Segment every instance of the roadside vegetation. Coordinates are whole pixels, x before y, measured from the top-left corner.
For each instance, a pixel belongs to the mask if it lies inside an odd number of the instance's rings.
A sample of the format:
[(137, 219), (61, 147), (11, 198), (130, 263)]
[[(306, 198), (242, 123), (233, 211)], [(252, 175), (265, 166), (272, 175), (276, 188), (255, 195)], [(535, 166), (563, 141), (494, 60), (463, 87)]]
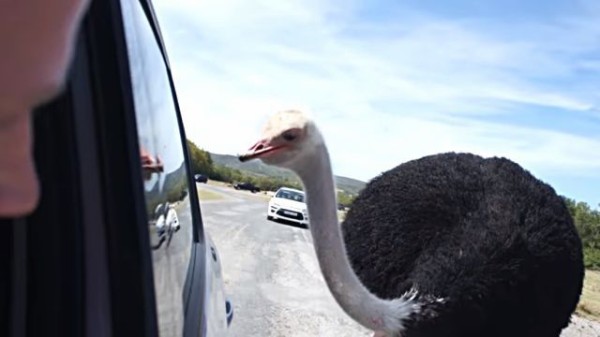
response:
[(572, 199), (565, 198), (565, 201), (573, 218), (583, 244), (585, 264), (586, 268), (594, 270), (600, 270), (600, 211), (597, 209), (592, 209), (590, 205), (584, 202), (578, 202)]
[(577, 308), (577, 313), (582, 316), (593, 320), (600, 321), (600, 211), (597, 209), (592, 209), (589, 204), (582, 202), (578, 202), (572, 199), (565, 198), (566, 203), (574, 220), (576, 226), (582, 241), (584, 253), (584, 262), (586, 270), (583, 293)]

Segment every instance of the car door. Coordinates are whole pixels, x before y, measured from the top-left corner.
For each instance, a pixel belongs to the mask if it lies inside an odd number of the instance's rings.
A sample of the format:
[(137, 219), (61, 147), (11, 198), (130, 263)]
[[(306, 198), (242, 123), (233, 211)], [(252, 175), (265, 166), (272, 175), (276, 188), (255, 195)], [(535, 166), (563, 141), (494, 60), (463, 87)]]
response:
[[(142, 171), (152, 257), (158, 324), (160, 336), (180, 336), (186, 324), (185, 303), (198, 303), (194, 306), (203, 305), (201, 299), (206, 297), (206, 305), (202, 316), (192, 317), (189, 326), (197, 326), (193, 322), (201, 319), (207, 336), (224, 336), (228, 325), (227, 310), (225, 295), (221, 285), (220, 267), (216, 248), (207, 234), (203, 232), (196, 191), (187, 153), (185, 133), (178, 111), (176, 95), (169, 72), (165, 49), (161, 49), (160, 32), (156, 23), (151, 24), (151, 6), (144, 7), (138, 0), (121, 0), (132, 88)], [(186, 288), (206, 290), (203, 296), (196, 296), (194, 292), (189, 292)], [(206, 275), (194, 274), (194, 270), (203, 267)], [(189, 328), (185, 331), (192, 331), (196, 328)]]
[[(0, 278), (1, 336), (225, 336), (231, 312), (226, 305), (216, 248), (204, 230), (194, 181), (190, 175), (190, 164), (176, 95), (159, 29), (150, 3), (143, 0), (93, 1), (82, 25), (65, 88), (59, 96), (36, 110), (34, 126), (35, 144), (34, 153), (42, 191), (39, 207), (29, 216), (17, 219), (0, 219), (4, 235), (0, 237), (0, 267), (4, 272)], [(163, 215), (163, 230), (157, 231), (156, 220)]]

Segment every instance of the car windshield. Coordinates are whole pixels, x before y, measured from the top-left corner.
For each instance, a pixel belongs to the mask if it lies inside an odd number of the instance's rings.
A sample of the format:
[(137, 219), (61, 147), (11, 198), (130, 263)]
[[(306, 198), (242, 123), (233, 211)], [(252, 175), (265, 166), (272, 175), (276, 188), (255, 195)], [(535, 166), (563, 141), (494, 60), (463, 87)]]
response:
[(304, 195), (301, 193), (293, 191), (285, 190), (280, 190), (276, 195), (277, 198), (280, 198), (292, 200), (300, 202), (304, 202)]

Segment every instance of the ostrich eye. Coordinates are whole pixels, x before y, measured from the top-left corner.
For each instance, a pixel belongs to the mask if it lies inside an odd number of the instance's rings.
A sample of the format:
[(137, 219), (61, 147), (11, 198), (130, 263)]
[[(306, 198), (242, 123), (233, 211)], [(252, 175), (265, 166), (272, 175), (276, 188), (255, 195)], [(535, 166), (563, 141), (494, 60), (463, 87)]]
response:
[(282, 134), (283, 139), (285, 139), (287, 141), (294, 141), (297, 137), (297, 136), (294, 132), (288, 131)]

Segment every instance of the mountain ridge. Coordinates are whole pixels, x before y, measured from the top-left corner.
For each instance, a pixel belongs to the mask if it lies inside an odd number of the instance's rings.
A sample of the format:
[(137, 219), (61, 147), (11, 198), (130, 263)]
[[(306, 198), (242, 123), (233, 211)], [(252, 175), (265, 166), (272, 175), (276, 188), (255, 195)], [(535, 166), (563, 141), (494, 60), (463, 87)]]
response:
[[(238, 160), (237, 156), (232, 155), (209, 152), (214, 164), (222, 165), (233, 169), (237, 169), (241, 171), (250, 173), (254, 175), (293, 179), (297, 176), (291, 171), (285, 169), (267, 165), (258, 160), (255, 160), (243, 163)], [(360, 180), (344, 176), (334, 175), (337, 188), (354, 195), (358, 194), (366, 184), (366, 183)]]

